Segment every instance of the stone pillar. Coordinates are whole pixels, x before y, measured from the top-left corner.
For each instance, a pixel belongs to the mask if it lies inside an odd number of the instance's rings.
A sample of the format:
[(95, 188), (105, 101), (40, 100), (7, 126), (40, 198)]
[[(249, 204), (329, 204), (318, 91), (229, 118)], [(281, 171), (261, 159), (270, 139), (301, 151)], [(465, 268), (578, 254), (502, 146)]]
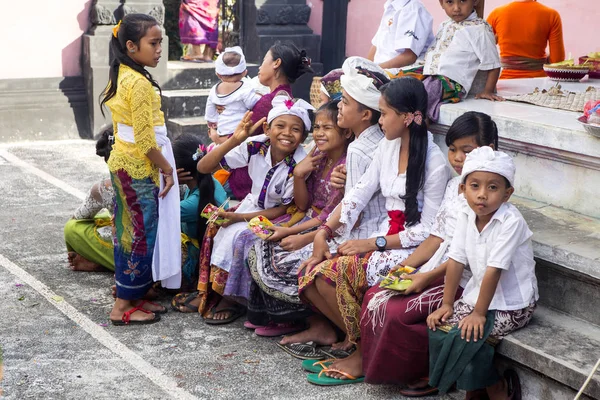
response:
[[(240, 10), (240, 22), (241, 28), (240, 43), (248, 61), (260, 64), (264, 56), (271, 46), (277, 41), (286, 42), (292, 42), (300, 48), (306, 50), (308, 55), (312, 60), (312, 66), (318, 76), (323, 73), (320, 61), (320, 36), (315, 34), (307, 25), (311, 11), (305, 0), (243, 0)], [(294, 95), (308, 100), (312, 76), (303, 76), (294, 86)]]
[[(82, 66), (90, 114), (91, 131), (96, 134), (100, 127), (111, 122), (110, 113), (107, 109), (104, 110), (106, 117), (102, 116), (99, 104), (101, 95), (107, 84), (110, 59), (109, 45), (114, 25), (128, 13), (143, 13), (153, 16), (162, 25), (164, 21), (164, 7), (161, 0), (95, 0), (90, 10), (90, 28), (83, 36)], [(167, 80), (168, 39), (163, 30), (163, 42), (162, 57), (157, 67), (148, 69), (155, 79), (161, 84)]]

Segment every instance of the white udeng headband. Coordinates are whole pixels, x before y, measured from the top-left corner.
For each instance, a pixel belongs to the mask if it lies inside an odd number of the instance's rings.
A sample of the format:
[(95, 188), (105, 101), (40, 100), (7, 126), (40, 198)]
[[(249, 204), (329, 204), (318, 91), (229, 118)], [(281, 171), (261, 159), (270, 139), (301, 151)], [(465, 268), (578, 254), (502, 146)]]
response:
[(361, 67), (373, 72), (379, 72), (386, 76), (385, 72), (377, 65), (364, 58), (358, 57), (349, 57), (343, 64), (342, 69), (344, 73), (340, 79), (341, 86), (354, 100), (374, 110), (380, 111), (379, 104), (379, 100), (381, 96), (379, 89), (373, 84), (372, 79), (358, 72), (357, 67)]
[[(220, 75), (227, 76), (235, 75), (243, 73), (247, 69), (245, 57), (242, 50), (238, 45), (234, 47), (226, 48), (218, 57), (215, 64), (216, 73)], [(226, 66), (223, 61), (223, 57), (226, 52), (231, 52), (236, 53), (240, 55), (240, 61), (238, 65), (233, 67)]]
[(291, 99), (291, 97), (279, 95), (274, 98), (272, 102), (273, 108), (269, 111), (267, 121), (269, 124), (276, 118), (283, 115), (293, 115), (298, 117), (303, 121), (306, 131), (311, 130), (311, 123), (308, 111), (310, 110), (314, 111), (316, 109), (307, 102), (301, 99)]
[(472, 150), (467, 156), (463, 168), (461, 178), (462, 183), (465, 183), (466, 177), (473, 172), (480, 171), (496, 173), (506, 178), (513, 187), (516, 168), (512, 157), (503, 152), (495, 151), (490, 146), (483, 146)]

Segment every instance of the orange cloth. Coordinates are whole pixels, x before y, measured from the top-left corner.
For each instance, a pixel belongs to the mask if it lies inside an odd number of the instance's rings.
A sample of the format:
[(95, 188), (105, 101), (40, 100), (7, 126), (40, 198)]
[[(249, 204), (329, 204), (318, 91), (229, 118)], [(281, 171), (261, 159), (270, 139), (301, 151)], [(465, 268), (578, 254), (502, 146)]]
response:
[(223, 169), (220, 169), (213, 173), (213, 177), (223, 185), (226, 183), (230, 175), (231, 174), (227, 171)]
[[(492, 27), (497, 38), (501, 57), (524, 57), (534, 59), (542, 59), (547, 57), (545, 50), (548, 44), (550, 49), (549, 63), (563, 61), (565, 57), (561, 18), (558, 12), (533, 0), (522, 2), (516, 1), (499, 7), (492, 11), (488, 17), (487, 21)], [(501, 74), (500, 79), (539, 77), (545, 77), (543, 70), (535, 71), (503, 69)]]

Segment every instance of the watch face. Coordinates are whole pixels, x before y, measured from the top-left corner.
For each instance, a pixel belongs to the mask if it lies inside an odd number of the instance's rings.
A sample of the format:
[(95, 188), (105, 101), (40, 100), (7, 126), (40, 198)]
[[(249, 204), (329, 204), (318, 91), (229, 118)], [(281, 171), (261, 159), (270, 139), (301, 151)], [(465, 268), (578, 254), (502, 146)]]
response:
[(375, 244), (380, 248), (384, 248), (386, 246), (387, 242), (385, 238), (383, 237), (378, 237), (376, 240)]

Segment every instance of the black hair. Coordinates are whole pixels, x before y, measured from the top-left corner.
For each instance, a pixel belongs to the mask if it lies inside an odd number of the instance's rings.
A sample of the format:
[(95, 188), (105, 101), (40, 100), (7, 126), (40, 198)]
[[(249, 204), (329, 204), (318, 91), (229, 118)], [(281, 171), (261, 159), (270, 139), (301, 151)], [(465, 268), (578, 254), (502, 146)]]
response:
[(416, 225), (420, 220), (421, 215), (418, 209), (417, 195), (424, 185), (428, 143), (428, 133), (425, 119), (428, 103), (428, 95), (422, 82), (416, 78), (408, 77), (403, 77), (394, 80), (382, 86), (380, 90), (387, 104), (399, 113), (408, 112), (412, 113), (421, 112), (423, 120), (420, 125), (413, 121), (409, 126), (410, 135), (409, 148), (409, 156), (406, 174), (406, 193), (402, 198), (405, 202), (405, 208), (406, 226)]
[[(342, 135), (345, 129), (339, 127), (337, 123), (337, 117), (339, 109), (338, 110), (338, 105), (341, 100), (332, 100), (324, 104), (317, 109), (315, 113), (315, 121), (317, 115), (321, 113), (326, 113), (333, 122), (336, 128)], [(355, 135), (351, 135), (349, 139), (347, 139), (347, 143), (353, 142), (354, 136)]]
[(477, 145), (481, 147), (484, 146), (494, 145), (494, 150), (498, 151), (498, 130), (496, 124), (488, 114), (474, 111), (469, 111), (460, 116), (453, 122), (446, 135), (445, 142), (448, 147), (457, 140), (466, 137), (475, 136)]
[[(359, 74), (361, 74), (371, 78), (374, 85), (377, 89), (381, 89), (384, 85), (390, 82), (390, 79), (385, 75), (379, 72), (369, 70), (365, 68), (359, 67), (357, 69)], [(377, 124), (381, 116), (380, 112), (376, 110), (359, 103), (359, 110), (361, 111), (368, 110), (372, 113), (370, 121), (371, 125)]]
[(98, 139), (95, 146), (97, 155), (104, 158), (107, 163), (112, 150), (114, 142), (114, 134), (112, 125), (106, 125), (99, 130)]
[(287, 78), (289, 83), (293, 83), (301, 76), (306, 73), (314, 73), (311, 67), (311, 60), (308, 58), (305, 50), (300, 50), (292, 43), (284, 43), (276, 42), (269, 50), (274, 61), (281, 58), (281, 65), (280, 69)]
[(200, 218), (201, 211), (210, 203), (220, 206), (220, 204), (215, 204), (215, 200), (214, 195), (215, 185), (211, 174), (203, 174), (197, 171), (197, 166), (198, 160), (194, 160), (194, 155), (203, 141), (197, 136), (189, 134), (183, 134), (173, 141), (173, 151), (177, 169), (182, 169), (186, 172), (190, 172), (192, 178), (196, 180), (199, 192), (198, 215), (199, 217), (197, 225), (197, 238), (200, 242), (204, 236), (207, 227), (206, 220)]
[(149, 29), (159, 24), (155, 18), (145, 14), (128, 14), (123, 17), (117, 33), (117, 37), (111, 34), (110, 49), (112, 58), (109, 71), (109, 81), (105, 90), (101, 96), (101, 111), (104, 117), (104, 111), (103, 107), (107, 101), (115, 96), (118, 88), (118, 78), (119, 68), (121, 64), (126, 65), (146, 77), (150, 83), (162, 93), (160, 87), (149, 72), (141, 65), (135, 62), (127, 53), (126, 42), (131, 41), (139, 46), (141, 40), (146, 34)]

